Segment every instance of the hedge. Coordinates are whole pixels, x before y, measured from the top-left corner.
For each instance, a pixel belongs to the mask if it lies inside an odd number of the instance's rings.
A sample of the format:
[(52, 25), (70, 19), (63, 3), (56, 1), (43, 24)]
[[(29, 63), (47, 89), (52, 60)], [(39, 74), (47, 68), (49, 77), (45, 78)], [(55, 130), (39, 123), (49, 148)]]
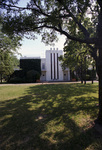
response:
[(20, 68), (25, 71), (26, 71), (26, 72), (30, 70), (34, 70), (40, 73), (38, 74), (41, 74), (41, 59), (20, 59)]

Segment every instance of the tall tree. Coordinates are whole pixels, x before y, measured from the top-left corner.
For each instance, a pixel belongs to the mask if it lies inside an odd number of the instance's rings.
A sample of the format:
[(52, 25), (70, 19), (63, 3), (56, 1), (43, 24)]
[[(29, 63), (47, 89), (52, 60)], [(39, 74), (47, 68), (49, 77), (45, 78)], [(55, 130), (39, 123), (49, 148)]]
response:
[[(0, 22), (0, 79), (2, 84), (2, 79), (6, 79), (6, 81), (8, 76), (9, 78), (10, 74), (12, 74), (14, 70), (19, 63), (17, 58), (15, 54), (19, 54), (18, 53), (17, 49), (21, 46), (20, 41), (21, 41), (21, 37), (17, 36), (9, 36), (5, 33), (2, 32), (2, 25)], [(1, 21), (2, 20), (4, 19), (0, 17)]]
[[(94, 59), (96, 63), (97, 73), (99, 77), (99, 112), (98, 117), (96, 122), (102, 124), (102, 43), (101, 45), (102, 39), (102, 0), (31, 0), (27, 3), (26, 7), (19, 7), (16, 3), (20, 0), (11, 0), (13, 1), (6, 0), (2, 0), (1, 4), (0, 4), (2, 8), (7, 10), (7, 14), (5, 16), (5, 20), (3, 24), (5, 29), (7, 29), (9, 33), (16, 34), (23, 34), (28, 32), (31, 33), (40, 33), (45, 41), (47, 40), (46, 35), (49, 37), (50, 41), (48, 42), (52, 42), (56, 37), (56, 31), (66, 36), (67, 39), (69, 39), (80, 42), (81, 43), (85, 43), (90, 49), (89, 51), (91, 55)], [(86, 19), (88, 19), (90, 23), (86, 25)], [(9, 26), (11, 28), (8, 28), (8, 24)], [(49, 33), (48, 31), (49, 28)]]
[(89, 65), (91, 65), (91, 60), (92, 60), (90, 56), (90, 54), (88, 50), (88, 47), (84, 44), (80, 44), (79, 42), (71, 41), (64, 47), (64, 56), (60, 56), (59, 59), (60, 60), (63, 62), (61, 64), (63, 69), (67, 67), (69, 67), (73, 73), (73, 71), (76, 71), (77, 75), (77, 78), (78, 76), (81, 80), (81, 83), (83, 83), (83, 79), (84, 80), (86, 84), (86, 72), (88, 69)]
[(1, 49), (0, 52), (0, 76), (1, 84), (3, 79), (6, 81), (8, 80), (10, 76), (10, 75), (15, 71), (13, 70), (17, 68), (19, 64), (19, 60), (17, 58), (14, 54), (10, 54), (9, 52), (4, 52), (2, 53)]

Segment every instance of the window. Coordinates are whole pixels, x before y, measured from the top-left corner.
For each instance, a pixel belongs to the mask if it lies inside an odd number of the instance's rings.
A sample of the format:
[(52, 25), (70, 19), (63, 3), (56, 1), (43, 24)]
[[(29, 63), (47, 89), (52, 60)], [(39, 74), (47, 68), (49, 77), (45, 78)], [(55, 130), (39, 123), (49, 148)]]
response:
[(42, 69), (45, 69), (45, 65), (46, 64), (42, 63)]

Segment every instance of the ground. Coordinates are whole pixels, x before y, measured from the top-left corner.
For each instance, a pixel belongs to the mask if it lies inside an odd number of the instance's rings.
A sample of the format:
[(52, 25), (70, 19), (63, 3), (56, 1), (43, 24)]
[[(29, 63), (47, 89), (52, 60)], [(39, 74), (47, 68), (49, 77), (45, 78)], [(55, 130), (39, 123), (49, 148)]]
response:
[(23, 84), (19, 84), (6, 85), (0, 86), (0, 149), (11, 150), (43, 150), (47, 149), (48, 150), (90, 150), (102, 150), (102, 136), (94, 127), (94, 121), (97, 117), (98, 111), (98, 84), (94, 83), (93, 85), (89, 83), (85, 85), (78, 83), (72, 83), (63, 82), (59, 83), (51, 83)]

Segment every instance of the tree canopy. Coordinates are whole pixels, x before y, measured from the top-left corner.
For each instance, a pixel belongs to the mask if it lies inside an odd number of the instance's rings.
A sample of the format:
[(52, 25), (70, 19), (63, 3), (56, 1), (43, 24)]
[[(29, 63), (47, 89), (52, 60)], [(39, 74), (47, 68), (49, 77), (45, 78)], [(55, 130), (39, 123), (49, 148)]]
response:
[[(18, 5), (19, 1), (18, 0), (14, 1), (12, 1), (2, 0), (1, 7), (7, 11), (4, 22), (3, 23), (4, 27), (9, 33), (22, 35), (27, 34), (27, 36), (30, 36), (35, 37), (35, 33), (43, 35), (42, 36), (42, 38), (44, 42), (51, 43), (56, 39), (56, 34), (55, 30), (61, 34), (65, 35), (67, 40), (69, 39), (77, 41), (82, 43), (86, 43), (91, 49), (90, 51), (92, 56), (95, 60), (97, 59), (95, 45), (97, 42), (97, 34), (98, 30), (95, 30), (99, 28), (97, 28), (99, 11), (100, 11), (100, 7), (98, 3), (101, 5), (99, 0), (98, 1), (94, 0), (83, 0), (85, 1), (79, 0), (29, 0), (25, 7), (21, 7)], [(8, 24), (9, 26), (11, 28), (8, 28)]]
[(0, 24), (0, 78), (2, 83), (2, 79), (6, 79), (7, 80), (11, 73), (12, 74), (14, 70), (17, 66), (18, 66), (19, 62), (15, 54), (18, 54), (18, 51), (17, 51), (20, 46), (21, 46), (20, 41), (21, 41), (21, 37), (17, 36), (9, 36), (5, 33), (2, 32), (2, 24)]
[[(7, 13), (6, 18), (8, 15), (8, 20), (6, 20), (10, 27), (9, 31), (22, 34), (27, 32), (32, 31), (39, 33), (46, 33), (46, 28), (52, 30), (50, 31), (53, 35), (55, 30), (60, 33), (65, 35), (67, 38), (81, 42), (92, 44), (95, 42), (95, 38), (92, 36), (95, 35), (96, 30), (95, 29), (97, 21), (96, 19), (98, 14), (99, 6), (94, 0), (94, 5), (91, 0), (83, 0), (85, 1), (77, 0), (31, 0), (27, 3), (26, 7), (20, 7), (16, 4), (18, 0), (14, 1), (7, 1), (3, 0), (1, 4), (1, 7), (7, 10)], [(90, 22), (86, 29), (86, 23), (89, 18)], [(83, 37), (81, 40), (79, 37), (80, 30)], [(90, 33), (93, 28), (94, 33)], [(70, 31), (70, 27), (71, 29), (73, 26), (73, 30)], [(91, 20), (89, 15), (93, 15), (91, 17)], [(10, 14), (13, 13), (13, 15)], [(91, 21), (92, 20), (94, 20), (95, 21)]]

